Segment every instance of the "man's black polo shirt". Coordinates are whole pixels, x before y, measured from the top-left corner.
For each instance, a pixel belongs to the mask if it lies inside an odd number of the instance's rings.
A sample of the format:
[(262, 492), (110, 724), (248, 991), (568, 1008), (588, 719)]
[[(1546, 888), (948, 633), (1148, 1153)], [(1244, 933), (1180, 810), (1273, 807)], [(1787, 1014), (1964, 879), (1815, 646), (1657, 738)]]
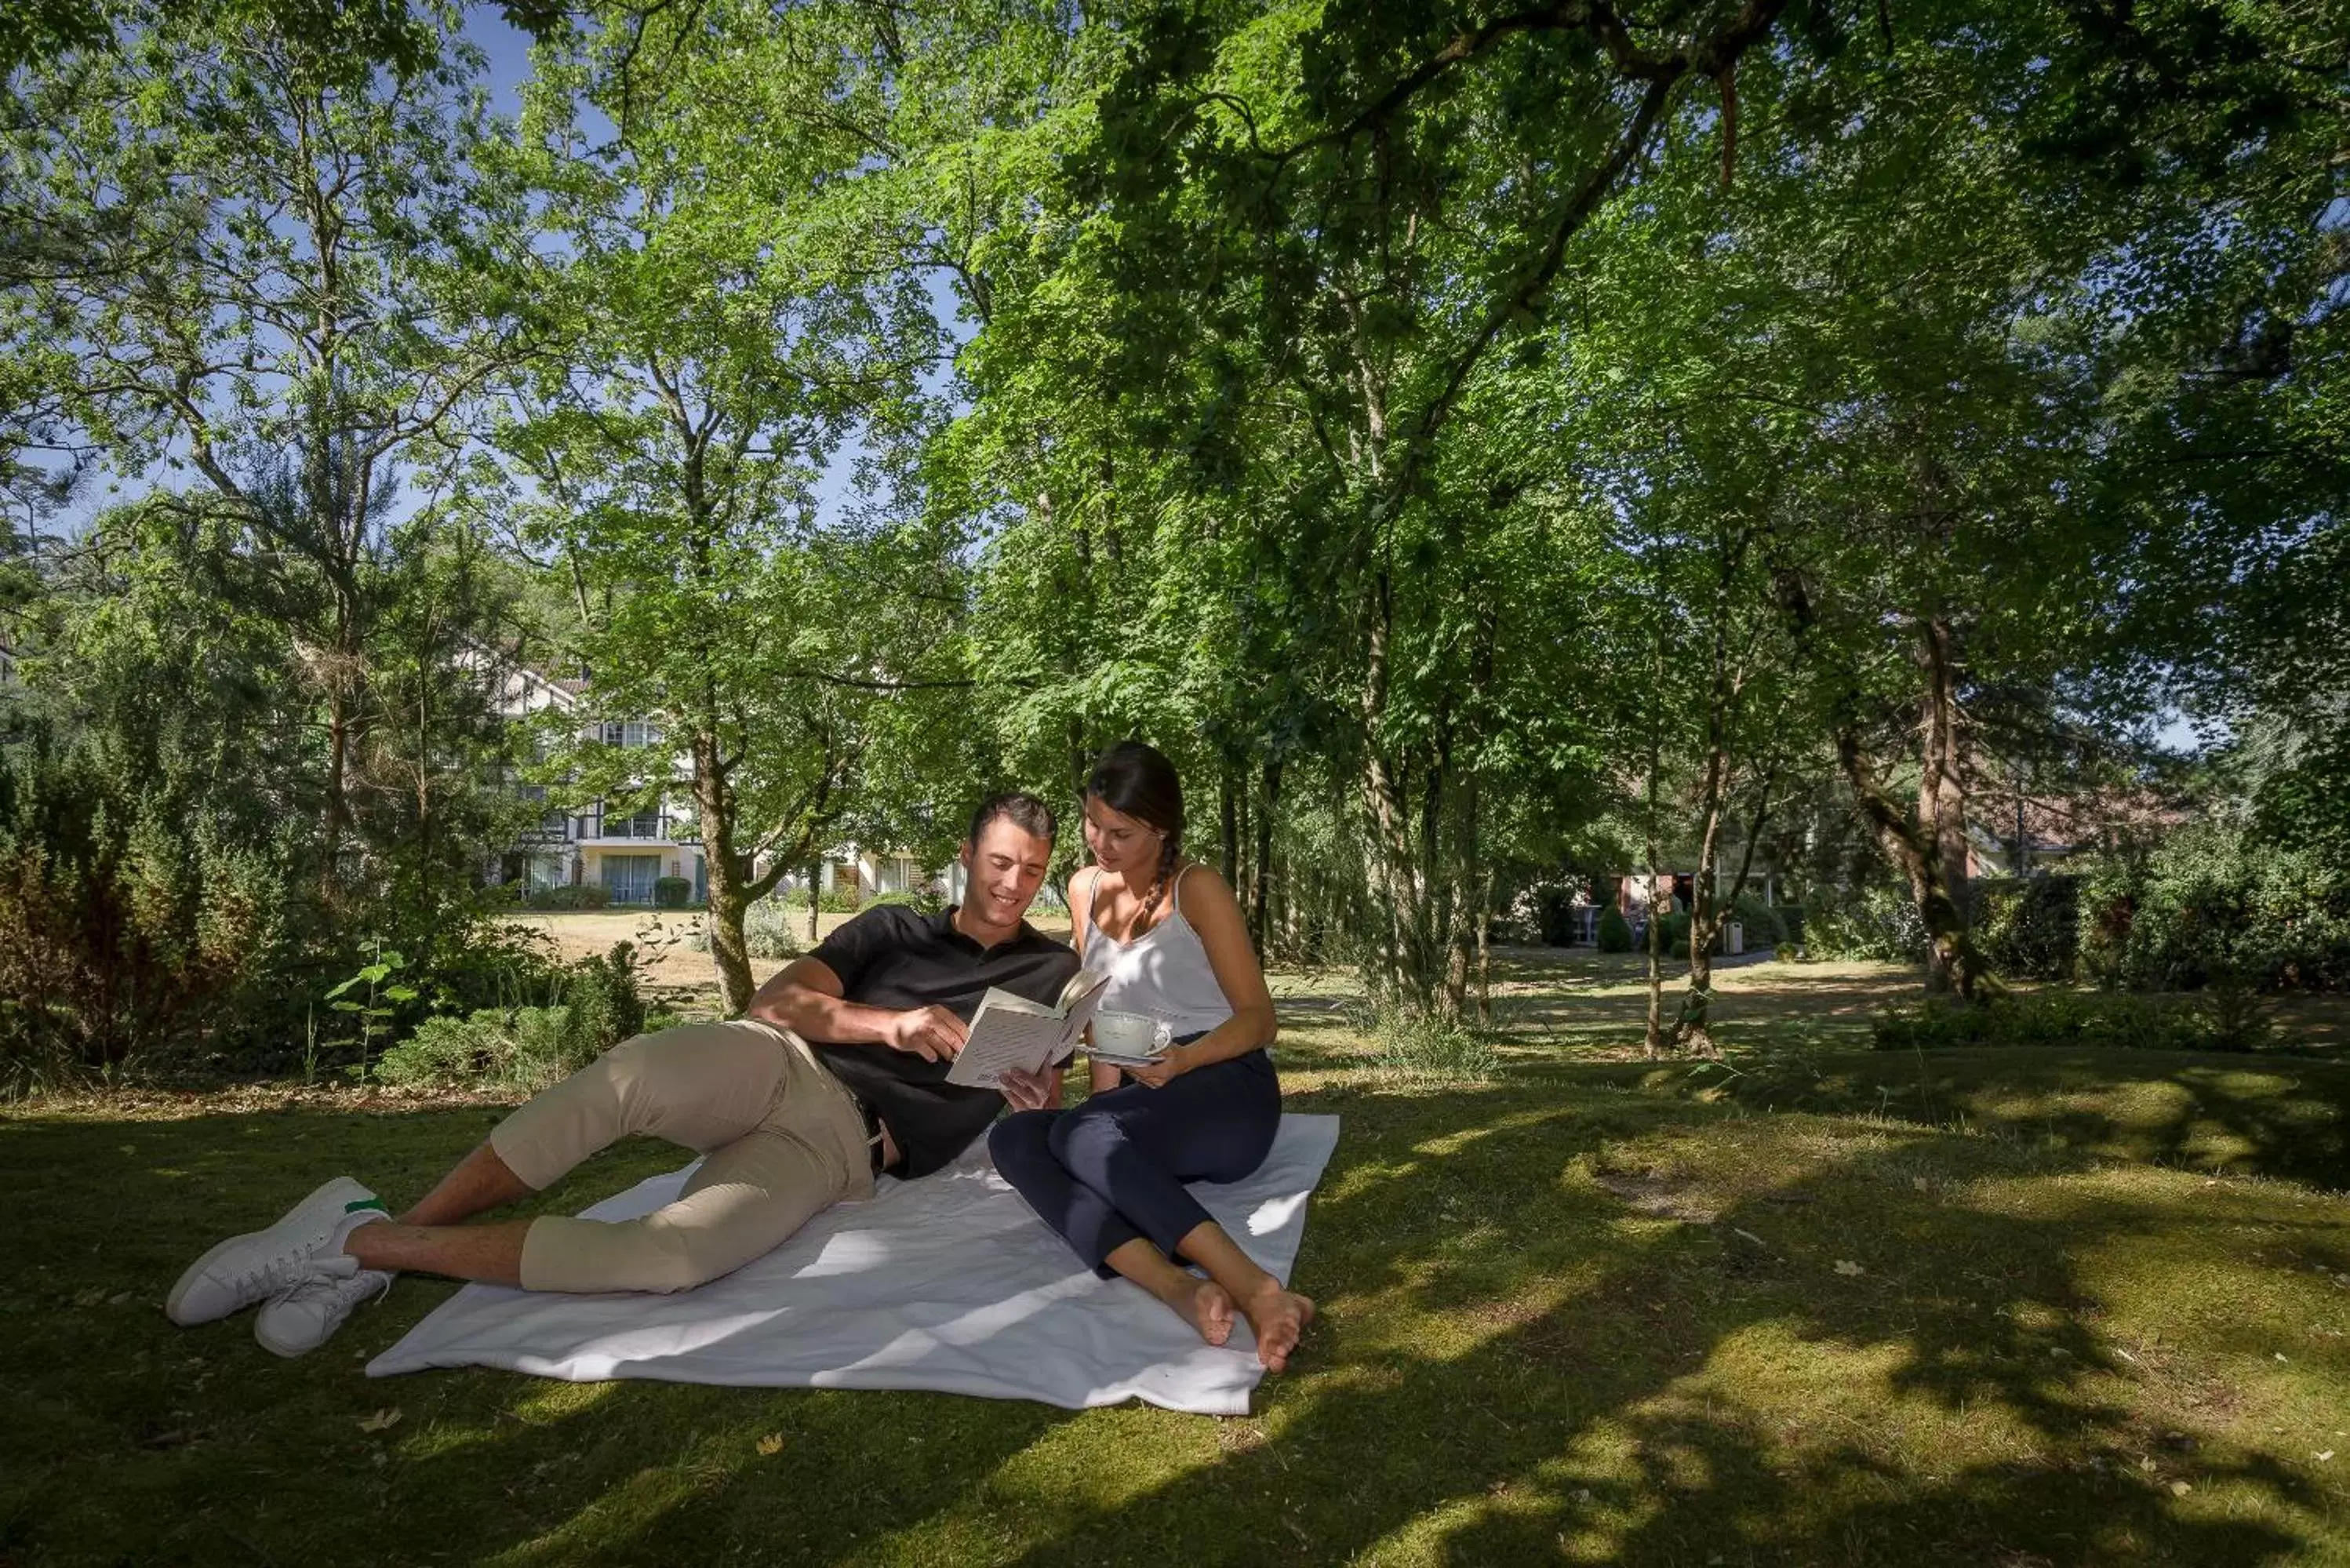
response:
[[(835, 929), (810, 955), (835, 972), (849, 1002), (901, 1012), (936, 1003), (969, 1023), (990, 986), (1050, 1005), (1080, 964), (1073, 950), (1023, 923), (1012, 939), (987, 950), (952, 926), (953, 909), (928, 917), (905, 905), (884, 905), (866, 911)], [(904, 1157), (898, 1174), (917, 1178), (952, 1161), (993, 1121), (1004, 1104), (997, 1091), (947, 1084), (949, 1065), (881, 1044), (841, 1044), (810, 1042), (821, 1061), (886, 1124)]]

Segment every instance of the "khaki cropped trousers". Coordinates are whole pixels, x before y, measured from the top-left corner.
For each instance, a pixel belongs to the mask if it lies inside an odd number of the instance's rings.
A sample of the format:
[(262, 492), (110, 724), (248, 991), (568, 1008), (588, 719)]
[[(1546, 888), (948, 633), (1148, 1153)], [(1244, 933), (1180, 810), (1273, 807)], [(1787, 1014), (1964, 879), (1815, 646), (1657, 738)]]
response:
[(514, 1112), (489, 1136), (492, 1148), (523, 1182), (542, 1190), (589, 1156), (626, 1135), (649, 1134), (705, 1155), (676, 1201), (639, 1219), (615, 1222), (543, 1215), (525, 1234), (519, 1275), (525, 1289), (554, 1292), (679, 1291), (721, 1277), (773, 1249), (827, 1205), (871, 1196), (874, 1183), (863, 1118), (848, 1092), (795, 1033), (761, 1023), (741, 1020), (684, 1026), (629, 1040)]

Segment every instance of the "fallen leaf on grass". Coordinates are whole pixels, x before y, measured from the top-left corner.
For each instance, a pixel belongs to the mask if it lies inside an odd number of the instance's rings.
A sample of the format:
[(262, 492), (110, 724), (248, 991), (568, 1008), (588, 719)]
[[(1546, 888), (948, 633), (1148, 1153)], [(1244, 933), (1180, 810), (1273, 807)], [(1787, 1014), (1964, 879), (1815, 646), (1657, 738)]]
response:
[(759, 1438), (756, 1443), (756, 1450), (762, 1457), (771, 1457), (781, 1451), (784, 1442), (779, 1434), (770, 1434)]
[(1733, 1233), (1750, 1241), (1758, 1246), (1766, 1246), (1762, 1239), (1750, 1231), (1733, 1227)]
[(107, 1293), (101, 1288), (93, 1288), (80, 1292), (72, 1298), (73, 1304), (78, 1308), (87, 1309), (94, 1307), (105, 1301)]
[(2189, 1483), (2183, 1480), (2172, 1480), (2168, 1487), (2173, 1497), (2183, 1497), (2190, 1492), (2192, 1489)]
[(1838, 1260), (1834, 1266), (1835, 1273), (1844, 1276), (1858, 1276), (1865, 1273), (1864, 1268), (1856, 1262), (1849, 1260)]
[(1928, 1179), (1921, 1176), (1912, 1178), (1912, 1185), (1914, 1189), (1920, 1192), (1926, 1192), (1930, 1189)]
[(2314, 1451), (2313, 1458), (2319, 1462), (2330, 1461), (2334, 1456), (2334, 1450)]
[(120, 1306), (131, 1300), (132, 1293), (129, 1291), (123, 1291), (107, 1298), (107, 1304)]
[(361, 1432), (375, 1433), (384, 1431), (398, 1424), (401, 1418), (401, 1411), (396, 1407), (383, 1407), (370, 1415), (359, 1419), (357, 1424)]

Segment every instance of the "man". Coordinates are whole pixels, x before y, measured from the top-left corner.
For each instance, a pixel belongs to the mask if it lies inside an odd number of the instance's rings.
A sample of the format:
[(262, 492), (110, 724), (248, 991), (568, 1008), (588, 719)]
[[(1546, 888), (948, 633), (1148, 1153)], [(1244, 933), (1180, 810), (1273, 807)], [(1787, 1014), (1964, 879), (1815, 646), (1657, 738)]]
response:
[[(975, 812), (960, 856), (970, 875), (967, 900), (936, 917), (892, 905), (866, 911), (762, 986), (743, 1020), (682, 1027), (629, 1040), (512, 1113), (417, 1205), (393, 1220), (371, 1191), (346, 1176), (326, 1183), (270, 1228), (222, 1241), (190, 1267), (170, 1293), (166, 1313), (182, 1325), (212, 1321), (259, 1302), (255, 1338), (282, 1356), (314, 1349), (399, 1271), (415, 1271), (554, 1292), (681, 1291), (720, 1276), (770, 1251), (832, 1202), (868, 1198), (880, 1171), (915, 1179), (952, 1161), (1009, 1102), (1024, 1110), (1058, 1099), (1058, 1072), (983, 1091), (945, 1082), (980, 1000), (991, 985), (1049, 1004), (1078, 966), (1073, 952), (1027, 925), (1024, 917), (1046, 872), (1056, 826), (1049, 807), (1031, 794), (991, 798)], [(458, 1221), (545, 1189), (589, 1155), (631, 1132), (662, 1137), (706, 1156), (675, 1202), (638, 1220), (608, 1223), (561, 1216), (471, 1226)]]

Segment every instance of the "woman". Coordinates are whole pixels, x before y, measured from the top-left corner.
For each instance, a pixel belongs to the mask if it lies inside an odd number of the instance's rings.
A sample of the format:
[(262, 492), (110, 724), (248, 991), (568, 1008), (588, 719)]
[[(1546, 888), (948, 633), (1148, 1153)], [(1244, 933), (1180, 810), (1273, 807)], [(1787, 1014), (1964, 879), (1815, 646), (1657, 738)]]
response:
[[(1130, 740), (1112, 747), (1098, 759), (1084, 798), (1085, 835), (1095, 863), (1071, 878), (1070, 902), (1078, 952), (1088, 969), (1107, 972), (1101, 1010), (1149, 1014), (1168, 1023), (1177, 1041), (1153, 1065), (1125, 1071), (1094, 1063), (1091, 1097), (1076, 1109), (1024, 1111), (995, 1124), (989, 1141), (998, 1169), (1098, 1273), (1131, 1279), (1185, 1317), (1210, 1345), (1227, 1341), (1236, 1309), (1251, 1321), (1261, 1363), (1274, 1372), (1284, 1367), (1315, 1307), (1255, 1264), (1181, 1185), (1190, 1180), (1233, 1181), (1257, 1168), (1270, 1148), (1280, 1117), (1279, 1085), (1266, 1048), (1277, 1033), (1273, 1006), (1232, 892), (1214, 870), (1180, 858), (1183, 812), (1180, 782), (1166, 756)], [(1176, 1260), (1199, 1264), (1210, 1276), (1200, 1280)]]

